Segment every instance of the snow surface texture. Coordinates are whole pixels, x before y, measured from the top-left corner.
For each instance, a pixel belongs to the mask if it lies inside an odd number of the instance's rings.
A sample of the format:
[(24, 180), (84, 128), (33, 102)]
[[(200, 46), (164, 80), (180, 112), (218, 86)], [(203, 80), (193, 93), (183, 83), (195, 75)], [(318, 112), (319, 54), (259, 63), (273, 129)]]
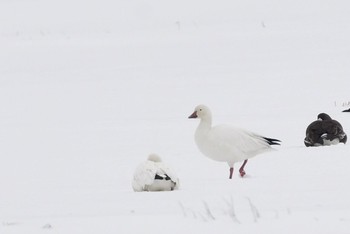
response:
[[(350, 50), (349, 1), (303, 0), (272, 1), (184, 0), (175, 1), (55, 0), (1, 0), (0, 5), (0, 158), (0, 234), (13, 234), (62, 233), (66, 234), (151, 233), (287, 233), (348, 234), (350, 229), (349, 144), (307, 149), (303, 144), (306, 127), (323, 111), (342, 124), (346, 133), (350, 133), (350, 115), (341, 111), (350, 107), (342, 105), (349, 102)], [(195, 145), (193, 135), (198, 123), (187, 119), (194, 106), (202, 103), (210, 106), (213, 114), (213, 124), (226, 123), (282, 140), (282, 145), (274, 152), (257, 156), (247, 163), (245, 179), (236, 174), (232, 180), (227, 179), (227, 164), (213, 161), (202, 156)], [(135, 193), (131, 186), (134, 169), (150, 152), (158, 152), (167, 163), (175, 168), (181, 182), (181, 189), (171, 192)]]

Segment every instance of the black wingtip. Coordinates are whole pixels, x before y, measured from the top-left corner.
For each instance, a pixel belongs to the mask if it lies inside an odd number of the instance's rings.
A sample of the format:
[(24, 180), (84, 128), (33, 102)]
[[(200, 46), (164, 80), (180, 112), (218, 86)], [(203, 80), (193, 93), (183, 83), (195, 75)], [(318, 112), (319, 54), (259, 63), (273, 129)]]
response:
[(154, 179), (157, 180), (171, 180), (171, 178), (166, 174), (162, 175), (156, 174)]
[(281, 141), (277, 139), (264, 137), (265, 141), (270, 145), (280, 145), (280, 143)]

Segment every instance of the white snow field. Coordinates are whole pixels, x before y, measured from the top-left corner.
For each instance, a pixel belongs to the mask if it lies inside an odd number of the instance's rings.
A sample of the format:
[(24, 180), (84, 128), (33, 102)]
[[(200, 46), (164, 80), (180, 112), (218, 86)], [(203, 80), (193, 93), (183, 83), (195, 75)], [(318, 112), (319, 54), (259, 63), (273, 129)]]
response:
[[(313, 148), (306, 148), (303, 143), (306, 128), (321, 112), (325, 112), (342, 124), (346, 133), (350, 134), (350, 113), (340, 112), (349, 107), (350, 47), (350, 1), (303, 0), (267, 1), (255, 0), (181, 0), (175, 1), (153, 0), (85, 0), (0, 0), (0, 234), (49, 234), (182, 233), (259, 233), (278, 234), (283, 233), (350, 234), (350, 145)], [(194, 143), (194, 133), (199, 121), (187, 118), (198, 104), (205, 104), (211, 108), (214, 124), (226, 123), (283, 141), (276, 151), (259, 155), (247, 162), (245, 178), (239, 178), (238, 163), (233, 179), (229, 180), (229, 167), (224, 163), (212, 161), (201, 154)], [(175, 170), (180, 179), (180, 190), (169, 192), (133, 192), (131, 184), (134, 169), (151, 153), (156, 153)]]

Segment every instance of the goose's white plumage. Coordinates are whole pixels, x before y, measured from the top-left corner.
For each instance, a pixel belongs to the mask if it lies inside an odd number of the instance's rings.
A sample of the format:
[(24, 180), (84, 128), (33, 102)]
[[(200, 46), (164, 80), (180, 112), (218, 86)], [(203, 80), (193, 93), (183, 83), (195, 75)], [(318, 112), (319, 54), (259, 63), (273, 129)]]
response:
[(200, 118), (200, 123), (195, 132), (195, 141), (200, 151), (206, 156), (214, 160), (219, 161), (227, 162), (230, 167), (230, 178), (232, 178), (233, 167), (234, 163), (244, 161), (244, 163), (240, 170), (241, 176), (245, 176), (244, 167), (248, 159), (264, 152), (272, 150), (271, 144), (278, 144), (279, 140), (264, 137), (254, 133), (227, 125), (220, 125), (212, 127), (212, 116), (209, 108), (203, 105), (198, 105), (193, 113), (189, 118)]
[(179, 187), (179, 180), (174, 171), (163, 162), (159, 156), (155, 154), (151, 154), (146, 161), (140, 164), (136, 169), (134, 173), (132, 184), (133, 189), (135, 192), (148, 191), (171, 191)]
[(213, 160), (227, 162), (231, 167), (236, 162), (240, 162), (255, 156), (266, 151), (272, 150), (269, 144), (264, 141), (262, 137), (256, 134), (238, 128), (234, 128), (228, 125), (221, 125), (213, 127), (209, 130), (200, 125), (197, 129), (195, 136), (195, 141), (200, 151), (205, 155)]

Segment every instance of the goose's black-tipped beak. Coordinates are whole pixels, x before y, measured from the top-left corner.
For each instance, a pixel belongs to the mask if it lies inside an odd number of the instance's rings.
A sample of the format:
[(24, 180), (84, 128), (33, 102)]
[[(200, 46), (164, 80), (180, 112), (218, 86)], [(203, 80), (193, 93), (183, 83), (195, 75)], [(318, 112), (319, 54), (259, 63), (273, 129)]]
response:
[(197, 118), (198, 116), (197, 115), (197, 111), (195, 111), (187, 118)]

